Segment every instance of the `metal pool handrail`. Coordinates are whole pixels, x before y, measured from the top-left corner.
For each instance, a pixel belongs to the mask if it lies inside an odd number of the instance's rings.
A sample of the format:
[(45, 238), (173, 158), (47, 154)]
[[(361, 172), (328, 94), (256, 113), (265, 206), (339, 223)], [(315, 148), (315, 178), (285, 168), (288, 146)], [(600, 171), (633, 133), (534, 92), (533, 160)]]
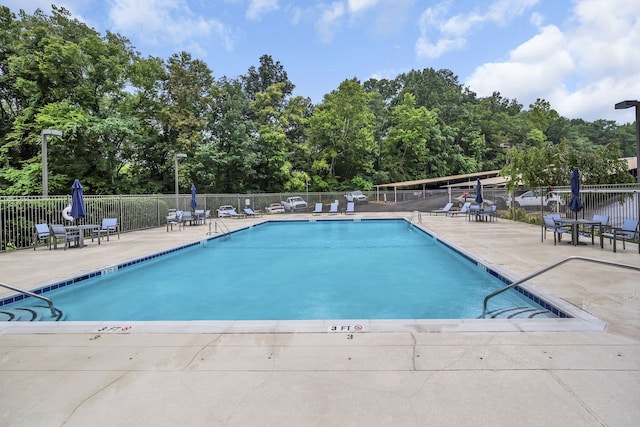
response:
[(53, 317), (56, 317), (58, 314), (58, 310), (54, 306), (51, 299), (34, 293), (32, 292), (13, 287), (4, 283), (0, 282), (0, 286), (21, 293), (41, 300), (46, 302), (48, 306), (51, 311)]
[(493, 292), (485, 297), (483, 303), (483, 309), (481, 317), (485, 319), (488, 301), (495, 296), (520, 284), (546, 272), (560, 265), (573, 260), (578, 260), (596, 263), (640, 271), (640, 267), (632, 265), (619, 263), (581, 256), (571, 256), (539, 270), (505, 287)]
[(408, 226), (412, 225), (414, 220), (414, 219), (418, 218), (417, 219), (420, 224), (422, 224), (421, 212), (416, 210), (417, 211), (413, 211), (412, 215), (409, 220)]

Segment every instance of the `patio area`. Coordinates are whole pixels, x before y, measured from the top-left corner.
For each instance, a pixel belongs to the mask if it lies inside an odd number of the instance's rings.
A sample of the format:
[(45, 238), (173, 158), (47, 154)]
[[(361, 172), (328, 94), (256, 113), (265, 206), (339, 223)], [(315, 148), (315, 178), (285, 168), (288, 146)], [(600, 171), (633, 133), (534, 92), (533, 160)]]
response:
[[(640, 417), (640, 279), (636, 271), (576, 261), (570, 262), (532, 280), (535, 287), (552, 294), (606, 322), (606, 330), (515, 332), (493, 332), (485, 324), (476, 331), (458, 331), (450, 322), (400, 331), (353, 333), (264, 332), (222, 333), (208, 331), (206, 323), (128, 326), (124, 324), (87, 325), (61, 322), (45, 328), (34, 323), (0, 324), (0, 361), (1, 425), (14, 426), (193, 425), (260, 426), (358, 426), (491, 425), (636, 426)], [(517, 279), (567, 257), (575, 255), (640, 266), (637, 244), (629, 243), (615, 254), (608, 242), (576, 246), (564, 242), (554, 246), (552, 237), (541, 243), (541, 227), (503, 220), (482, 223), (454, 217), (421, 215), (422, 225), (436, 236), (475, 255), (486, 264)], [(0, 254), (1, 281), (26, 290), (208, 237), (209, 226), (189, 226), (168, 233), (164, 227), (127, 233), (100, 245), (87, 241), (86, 248), (51, 251), (41, 248)], [(224, 220), (231, 230), (272, 217)], [(359, 214), (355, 217), (411, 217), (411, 212)], [(309, 213), (294, 216), (319, 219)]]

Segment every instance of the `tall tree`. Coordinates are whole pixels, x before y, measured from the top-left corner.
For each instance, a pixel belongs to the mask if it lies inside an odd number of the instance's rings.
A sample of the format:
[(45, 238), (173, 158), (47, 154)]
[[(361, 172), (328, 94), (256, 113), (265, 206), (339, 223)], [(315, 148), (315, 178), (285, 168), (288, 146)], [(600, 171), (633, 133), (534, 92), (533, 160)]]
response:
[(316, 174), (322, 178), (329, 189), (336, 189), (340, 180), (348, 182), (357, 177), (370, 179), (374, 169), (378, 148), (374, 140), (374, 117), (368, 107), (368, 97), (357, 80), (346, 80), (340, 84), (338, 89), (325, 96), (323, 102), (315, 109), (310, 121), (308, 135), (313, 151)]
[(254, 65), (250, 67), (246, 75), (240, 77), (242, 81), (244, 89), (247, 95), (251, 100), (255, 100), (256, 94), (262, 92), (266, 92), (269, 87), (278, 83), (282, 83), (282, 99), (291, 95), (295, 86), (288, 78), (287, 74), (282, 64), (278, 61), (274, 61), (271, 56), (266, 54), (259, 58), (260, 66), (256, 69)]

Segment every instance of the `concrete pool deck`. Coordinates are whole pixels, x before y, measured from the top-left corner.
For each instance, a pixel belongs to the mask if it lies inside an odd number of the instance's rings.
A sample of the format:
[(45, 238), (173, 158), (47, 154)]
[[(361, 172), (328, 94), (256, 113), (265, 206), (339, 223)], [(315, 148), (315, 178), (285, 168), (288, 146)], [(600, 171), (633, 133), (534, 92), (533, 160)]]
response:
[[(550, 293), (606, 322), (605, 330), (520, 332), (454, 331), (436, 327), (397, 332), (339, 333), (224, 333), (197, 332), (150, 333), (141, 328), (123, 329), (114, 324), (99, 332), (74, 331), (73, 324), (58, 323), (56, 333), (34, 333), (32, 324), (0, 324), (0, 426), (202, 425), (247, 426), (359, 426), (490, 425), (637, 426), (640, 419), (640, 277), (636, 271), (577, 261), (569, 262), (533, 280), (535, 286)], [(603, 250), (596, 246), (553, 245), (553, 238), (541, 242), (540, 227), (503, 220), (490, 223), (469, 222), (465, 219), (422, 214), (422, 226), (445, 240), (477, 256), (487, 265), (520, 278), (569, 256), (578, 255), (640, 266), (637, 244), (628, 244), (626, 250), (613, 253), (607, 241)], [(49, 251), (43, 248), (0, 254), (0, 281), (27, 289), (205, 238), (206, 228), (186, 226), (182, 231), (165, 232), (165, 227), (123, 234), (102, 244), (90, 243), (83, 249)], [(262, 220), (258, 219), (224, 220), (232, 230)], [(411, 217), (411, 212), (402, 213), (366, 214), (362, 217)]]

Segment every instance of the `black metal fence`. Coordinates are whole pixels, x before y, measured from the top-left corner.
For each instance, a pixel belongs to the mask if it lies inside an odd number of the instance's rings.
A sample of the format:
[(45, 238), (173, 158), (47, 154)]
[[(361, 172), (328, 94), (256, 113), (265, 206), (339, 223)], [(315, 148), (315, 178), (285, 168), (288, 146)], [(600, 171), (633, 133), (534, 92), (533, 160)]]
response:
[[(78, 220), (78, 224), (100, 224), (103, 218), (117, 218), (121, 232), (126, 232), (164, 226), (169, 209), (190, 210), (191, 194), (180, 195), (124, 195), (106, 196), (84, 195), (87, 217)], [(71, 195), (45, 197), (39, 196), (0, 196), (0, 252), (31, 247), (32, 243), (36, 223), (72, 224), (63, 218), (62, 212), (71, 202)], [(457, 202), (474, 193), (474, 186), (467, 189), (399, 190), (365, 192), (370, 202), (357, 204), (356, 211), (363, 212), (420, 211), (425, 212), (443, 207), (449, 200)], [(640, 186), (633, 184), (625, 186), (587, 186), (580, 190), (584, 208), (579, 217), (590, 218), (595, 214), (609, 214), (611, 225), (620, 226), (625, 218), (638, 218), (638, 197)], [(343, 207), (346, 202), (343, 192), (323, 193), (298, 192), (294, 193), (232, 194), (197, 194), (198, 209), (210, 210), (215, 218), (215, 210), (222, 205), (234, 205), (239, 212), (244, 208), (263, 209), (271, 203), (279, 202), (291, 196), (301, 196), (308, 204), (308, 212), (312, 211), (316, 203), (328, 204), (337, 200)], [(568, 204), (572, 194), (567, 186), (553, 190), (564, 201), (560, 205), (548, 206), (544, 205), (525, 208), (533, 214), (554, 210), (568, 215)], [(509, 198), (504, 188), (484, 188), (483, 197), (491, 204), (497, 204), (499, 209), (506, 211)], [(547, 189), (538, 189), (543, 195)]]

